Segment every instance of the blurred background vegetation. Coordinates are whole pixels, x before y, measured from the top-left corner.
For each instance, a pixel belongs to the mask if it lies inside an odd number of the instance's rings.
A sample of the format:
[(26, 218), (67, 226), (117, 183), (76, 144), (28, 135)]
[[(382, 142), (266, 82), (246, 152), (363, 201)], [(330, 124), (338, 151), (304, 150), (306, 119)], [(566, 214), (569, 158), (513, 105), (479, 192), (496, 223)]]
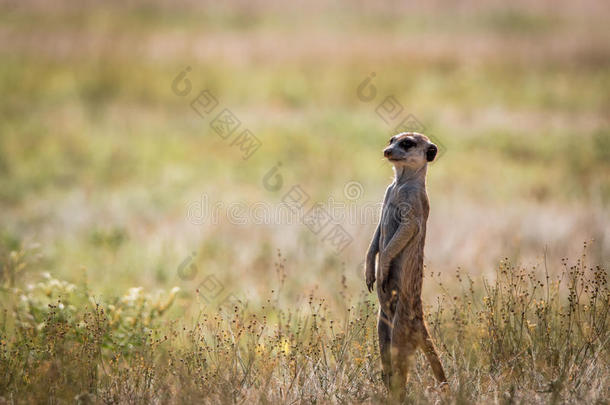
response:
[[(313, 2), (288, 4), (273, 1), (197, 2), (123, 2), (27, 1), (2, 3), (0, 17), (0, 223), (3, 254), (37, 243), (42, 263), (40, 269), (72, 282), (86, 280), (95, 293), (112, 295), (137, 285), (149, 289), (181, 286), (179, 301), (185, 309), (204, 274), (215, 274), (236, 294), (256, 301), (277, 276), (272, 266), (278, 248), (290, 262), (287, 289), (298, 296), (313, 288), (334, 297), (343, 276), (353, 292), (364, 288), (360, 265), (375, 223), (342, 224), (355, 240), (338, 255), (302, 224), (233, 225), (226, 218), (216, 224), (193, 224), (187, 216), (188, 207), (205, 193), (211, 201), (278, 204), (291, 185), (300, 184), (317, 201), (333, 200), (359, 204), (379, 201), (392, 175), (391, 167), (381, 159), (381, 150), (394, 131), (374, 111), (386, 96), (393, 95), (443, 146), (443, 155), (429, 169), (428, 182), (431, 204), (426, 261), (429, 270), (450, 276), (458, 266), (474, 274), (490, 275), (503, 257), (527, 264), (542, 262), (545, 251), (550, 264), (581, 250), (583, 241), (589, 241), (589, 253), (598, 264), (610, 259), (610, 128), (607, 121), (610, 104), (610, 40), (608, 3), (594, 1), (488, 2)], [(263, 144), (249, 160), (209, 128), (210, 117), (200, 118), (188, 103), (202, 89), (209, 89)], [(186, 98), (172, 92), (172, 80), (189, 65), (193, 92)], [(262, 187), (262, 177), (279, 161), (284, 188), (276, 193)], [(365, 103), (357, 97), (357, 86), (374, 71), (377, 98)], [(177, 276), (177, 267), (192, 253), (197, 277), (184, 281)], [(365, 190), (356, 203), (344, 196), (344, 186), (354, 180)], [(426, 297), (434, 296), (433, 288), (426, 288)]]

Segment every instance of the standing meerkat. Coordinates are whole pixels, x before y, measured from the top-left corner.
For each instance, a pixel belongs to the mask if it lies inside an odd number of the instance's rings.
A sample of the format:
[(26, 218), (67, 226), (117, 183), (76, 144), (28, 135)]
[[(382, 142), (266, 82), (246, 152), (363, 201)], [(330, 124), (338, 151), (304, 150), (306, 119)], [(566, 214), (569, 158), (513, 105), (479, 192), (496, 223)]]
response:
[[(410, 363), (416, 349), (422, 347), (438, 382), (447, 383), (444, 371), (424, 321), (421, 297), (426, 226), (429, 210), (429, 203), (426, 191), (426, 175), (428, 162), (433, 161), (438, 151), (437, 147), (424, 135), (412, 132), (399, 134), (391, 138), (389, 144), (384, 150), (384, 156), (394, 165), (395, 179), (386, 189), (380, 222), (376, 230), (367, 253), (365, 271), (367, 288), (371, 291), (377, 278), (377, 293), (380, 304), (378, 319), (378, 332), (384, 383), (395, 392), (404, 393)], [(375, 263), (378, 252), (377, 271), (375, 275)]]

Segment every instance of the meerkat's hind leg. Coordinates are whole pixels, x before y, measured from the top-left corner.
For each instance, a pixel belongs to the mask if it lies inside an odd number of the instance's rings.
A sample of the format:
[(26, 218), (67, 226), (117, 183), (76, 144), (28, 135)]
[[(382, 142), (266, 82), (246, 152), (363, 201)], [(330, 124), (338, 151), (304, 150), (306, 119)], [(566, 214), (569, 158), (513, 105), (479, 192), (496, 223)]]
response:
[(403, 303), (399, 301), (393, 322), (391, 350), (392, 362), (392, 379), (391, 384), (393, 393), (400, 400), (404, 399), (407, 380), (410, 366), (412, 362), (415, 351), (418, 346), (418, 331), (416, 328), (415, 320), (410, 317), (409, 311)]
[(405, 398), (406, 392), (406, 385), (408, 381), (409, 373), (409, 369), (412, 363), (415, 351), (417, 347), (416, 339), (414, 331), (408, 330), (403, 330), (403, 333), (393, 334), (391, 351), (392, 359), (392, 363), (391, 390), (394, 397), (401, 401)]
[(391, 357), (392, 321), (381, 308), (379, 310), (377, 327), (378, 331), (379, 343), (382, 367), (382, 378), (384, 383), (389, 390), (390, 384), (392, 372)]
[(423, 351), (431, 366), (433, 372), (437, 380), (441, 383), (446, 383), (447, 381), (445, 373), (437, 352), (427, 329), (424, 323), (422, 321), (420, 328), (421, 333), (422, 337), (422, 342), (421, 342)]

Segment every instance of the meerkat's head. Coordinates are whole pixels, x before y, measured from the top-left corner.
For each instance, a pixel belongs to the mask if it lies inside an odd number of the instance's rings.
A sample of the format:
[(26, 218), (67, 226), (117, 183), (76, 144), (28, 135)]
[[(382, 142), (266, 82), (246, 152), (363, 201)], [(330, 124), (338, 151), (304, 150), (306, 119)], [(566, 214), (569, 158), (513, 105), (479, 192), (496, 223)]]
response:
[(405, 132), (394, 136), (390, 139), (389, 144), (384, 150), (384, 156), (397, 168), (408, 168), (414, 170), (418, 170), (429, 162), (433, 161), (436, 156), (438, 150), (437, 146), (430, 141), (425, 135), (414, 132)]

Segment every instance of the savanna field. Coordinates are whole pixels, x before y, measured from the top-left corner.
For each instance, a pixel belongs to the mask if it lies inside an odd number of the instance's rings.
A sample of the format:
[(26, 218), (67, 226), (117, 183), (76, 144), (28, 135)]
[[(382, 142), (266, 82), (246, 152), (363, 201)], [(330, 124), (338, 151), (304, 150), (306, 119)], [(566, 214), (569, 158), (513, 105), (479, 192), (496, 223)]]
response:
[[(450, 383), (446, 390), (438, 386), (423, 354), (418, 352), (408, 381), (406, 402), (420, 404), (608, 404), (610, 400), (610, 294), (608, 284), (610, 252), (610, 5), (600, 1), (480, 2), (271, 2), (111, 1), (106, 2), (1, 1), (0, 7), (0, 404), (381, 403), (389, 401), (382, 380), (376, 329), (377, 295), (366, 292), (362, 263), (377, 223), (384, 190), (392, 180), (392, 169), (381, 153), (389, 138), (401, 129), (422, 131), (440, 146), (439, 158), (427, 169), (431, 210), (428, 222), (423, 295), (428, 324)], [(308, 221), (315, 207), (323, 207), (325, 226)]]

